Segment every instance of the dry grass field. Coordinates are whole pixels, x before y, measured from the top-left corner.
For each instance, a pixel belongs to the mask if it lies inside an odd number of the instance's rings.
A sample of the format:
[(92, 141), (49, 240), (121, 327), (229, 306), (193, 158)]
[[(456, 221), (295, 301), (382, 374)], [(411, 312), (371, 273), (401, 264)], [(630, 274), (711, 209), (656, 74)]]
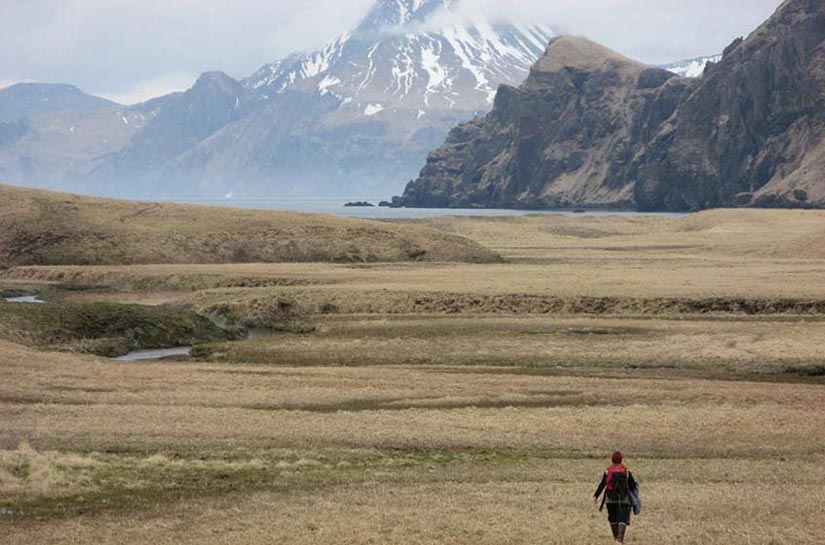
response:
[(320, 215), (127, 201), (87, 197), (0, 185), (0, 266), (35, 264), (80, 264), (84, 265), (166, 263), (287, 262), (302, 261), (360, 262), (391, 261), (459, 261), (482, 262), (499, 261), (498, 256), (467, 239), (415, 226), (408, 229), (382, 223)]
[[(0, 517), (4, 543), (425, 543), (601, 543), (607, 526), (589, 500), (604, 464), (604, 451), (622, 446), (642, 483), (649, 511), (637, 520), (631, 543), (818, 544), (825, 519), (821, 497), (825, 442), (821, 421), (825, 392), (821, 386), (618, 374), (609, 377), (549, 376), (506, 368), (318, 368), (221, 364), (149, 364), (128, 366), (75, 356), (35, 353), (10, 345), (2, 345), (2, 364), (10, 380), (0, 386), (2, 422), (0, 473), (5, 508), (16, 514)], [(765, 500), (766, 488), (784, 501)]]
[(558, 317), (437, 317), (405, 316), (397, 317), (345, 316), (310, 320), (317, 331), (311, 335), (255, 334), (245, 342), (212, 345), (200, 353), (209, 361), (311, 366), (420, 365), (480, 366), (484, 365), (526, 367), (564, 374), (607, 373), (616, 370), (650, 373), (660, 369), (692, 376), (738, 377), (754, 380), (764, 378), (822, 377), (825, 385), (825, 320), (806, 318), (761, 319), (692, 317), (679, 319), (564, 316)]
[(590, 499), (611, 451), (622, 449), (641, 484), (647, 510), (632, 524), (629, 543), (664, 545), (820, 545), (825, 534), (825, 423), (825, 214), (816, 212), (720, 211), (679, 218), (533, 216), (524, 218), (438, 218), (418, 223), (477, 241), (507, 259), (502, 265), (445, 263), (142, 265), (14, 267), (0, 272), (0, 291), (39, 294), (57, 306), (106, 302), (169, 306), (194, 310), (221, 323), (251, 328), (248, 340), (201, 345), (191, 360), (130, 364), (0, 342), (0, 543), (249, 544), (609, 544), (609, 527)]
[(685, 299), (729, 298), (825, 300), (825, 211), (719, 210), (679, 218), (599, 216), (455, 217), (415, 220), (418, 224), (471, 239), (503, 256), (508, 263), (489, 264), (439, 263), (317, 263), (99, 266), (95, 267), (61, 266), (15, 267), (0, 274), (0, 281), (22, 283), (50, 282), (109, 287), (116, 291), (189, 292), (225, 288), (297, 288), (309, 286), (314, 291), (354, 293), (353, 298), (383, 292), (501, 295), (523, 294), (564, 297), (680, 298)]
[(613, 252), (632, 259), (657, 256), (700, 258), (729, 258), (773, 260), (825, 260), (825, 211), (746, 210), (722, 210), (702, 212), (681, 217), (633, 216), (541, 216), (484, 218), (474, 217), (457, 218), (441, 217), (411, 221), (418, 225), (424, 225), (473, 239), (504, 254), (511, 260), (526, 262), (540, 262), (553, 261), (573, 250), (579, 258)]

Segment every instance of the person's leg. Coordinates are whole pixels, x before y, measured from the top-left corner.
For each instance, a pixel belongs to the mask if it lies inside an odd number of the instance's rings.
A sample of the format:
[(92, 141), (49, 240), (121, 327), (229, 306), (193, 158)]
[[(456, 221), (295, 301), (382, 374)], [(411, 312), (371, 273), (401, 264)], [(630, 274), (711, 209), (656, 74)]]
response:
[(619, 540), (619, 505), (609, 504), (607, 505), (608, 511), (608, 516), (614, 540)]
[(618, 535), (616, 538), (620, 543), (624, 543), (627, 529), (630, 523), (631, 510), (631, 506), (627, 505), (620, 505), (617, 515), (618, 523)]

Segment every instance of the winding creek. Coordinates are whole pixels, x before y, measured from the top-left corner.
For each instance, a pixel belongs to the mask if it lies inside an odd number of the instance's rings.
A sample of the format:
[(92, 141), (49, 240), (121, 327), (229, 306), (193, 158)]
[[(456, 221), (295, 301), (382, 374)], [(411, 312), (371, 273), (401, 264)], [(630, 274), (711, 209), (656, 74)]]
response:
[(163, 359), (168, 357), (183, 356), (189, 356), (193, 347), (180, 347), (178, 348), (151, 350), (144, 350), (132, 352), (124, 356), (116, 358), (116, 361), (125, 362), (132, 362), (151, 361)]
[(6, 302), (12, 303), (35, 304), (42, 304), (46, 302), (38, 297), (40, 296), (32, 295), (26, 295), (28, 296), (10, 297), (5, 299)]
[[(189, 356), (193, 347), (178, 347), (178, 348), (135, 351), (120, 357), (114, 359), (121, 362), (134, 362), (153, 361), (171, 357), (182, 356)], [(28, 295), (24, 296), (8, 297), (4, 300), (9, 303), (26, 304), (42, 304), (47, 303), (36, 295)]]

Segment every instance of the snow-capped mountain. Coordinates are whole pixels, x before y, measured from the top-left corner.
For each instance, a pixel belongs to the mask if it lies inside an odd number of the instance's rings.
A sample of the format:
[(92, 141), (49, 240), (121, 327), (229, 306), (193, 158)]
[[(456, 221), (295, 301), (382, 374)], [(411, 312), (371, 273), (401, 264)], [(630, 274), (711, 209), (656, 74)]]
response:
[(248, 89), (270, 96), (289, 90), (313, 91), (338, 97), (343, 105), (369, 115), (394, 107), (420, 110), (422, 116), (432, 109), (486, 110), (490, 108), (497, 88), (502, 83), (517, 85), (525, 79), (533, 63), (540, 57), (553, 33), (548, 27), (516, 24), (491, 24), (485, 20), (461, 21), (455, 11), (457, 3), (449, 0), (380, 0), (353, 32), (346, 33), (316, 51), (299, 54), (266, 66), (243, 82)]
[(682, 77), (696, 78), (702, 76), (708, 63), (717, 63), (722, 59), (722, 55), (713, 55), (715, 56), (701, 57), (681, 61), (671, 64), (661, 66), (661, 67)]
[[(357, 26), (314, 51), (298, 53), (268, 65), (241, 82), (243, 92), (237, 92), (242, 115), (161, 165), (151, 179), (140, 184), (164, 192), (170, 179), (190, 194), (233, 195), (237, 197), (389, 195), (415, 176), (431, 150), (441, 144), (452, 126), (489, 111), (499, 84), (519, 85), (526, 78), (532, 65), (542, 54), (552, 34), (549, 28), (512, 23), (491, 23), (482, 19), (461, 20), (457, 0), (378, 0)], [(203, 113), (211, 118), (226, 118), (227, 112)], [(119, 158), (119, 164), (134, 165), (134, 161)], [(106, 174), (106, 178), (116, 177), (117, 168)], [(157, 133), (180, 134), (180, 129)]]
[[(99, 136), (101, 152), (91, 162), (87, 155), (75, 161), (65, 153), (56, 154), (72, 164), (27, 180), (16, 164), (42, 164), (32, 153), (35, 134), (0, 145), (0, 178), (19, 183), (37, 184), (47, 177), (55, 188), (116, 196), (162, 198), (189, 197), (295, 197), (391, 195), (417, 174), (429, 152), (441, 144), (453, 126), (490, 111), (497, 87), (502, 84), (517, 86), (525, 80), (533, 63), (541, 56), (553, 32), (547, 27), (517, 23), (489, 22), (478, 16), (465, 19), (459, 10), (459, 0), (377, 0), (357, 26), (314, 51), (297, 53), (263, 67), (257, 73), (239, 82), (222, 73), (207, 73), (187, 92), (157, 101), (143, 122), (133, 125), (128, 141), (108, 137), (107, 131), (86, 131)], [(109, 117), (121, 118), (121, 111), (116, 106)]]

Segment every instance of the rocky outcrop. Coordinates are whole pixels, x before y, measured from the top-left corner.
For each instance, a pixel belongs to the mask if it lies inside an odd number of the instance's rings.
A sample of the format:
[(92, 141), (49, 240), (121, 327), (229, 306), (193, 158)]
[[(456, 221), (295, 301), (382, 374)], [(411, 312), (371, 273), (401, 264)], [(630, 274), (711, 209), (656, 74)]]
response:
[(492, 114), (455, 128), (442, 148), (432, 153), (420, 175), (393, 204), (397, 206), (558, 208), (563, 207), (622, 207), (649, 210), (692, 210), (731, 205), (807, 207), (825, 207), (825, 4), (819, 0), (787, 0), (767, 23), (745, 40), (737, 40), (725, 52), (720, 63), (710, 63), (701, 79), (681, 78), (661, 69), (649, 68), (582, 38), (554, 38), (522, 87), (500, 87)]
[(499, 89), (493, 112), (485, 119), (477, 119), (452, 131), (445, 146), (431, 155), (418, 181), (410, 185), (400, 203), (408, 206), (549, 208), (570, 206), (633, 207), (633, 186), (627, 175), (638, 142), (651, 136), (653, 127), (671, 115), (674, 107), (691, 88), (691, 83), (678, 81), (674, 74), (635, 62), (583, 38), (561, 37), (551, 41), (543, 58), (534, 66), (526, 83), (519, 88), (503, 86)]
[(636, 200), (640, 208), (690, 210), (735, 205), (775, 207), (825, 206), (825, 3), (820, 0), (789, 0), (782, 5), (773, 17), (746, 40), (737, 40), (727, 49), (722, 61), (707, 70), (700, 86), (680, 105), (676, 116), (662, 127), (654, 142), (641, 153), (636, 162)]

